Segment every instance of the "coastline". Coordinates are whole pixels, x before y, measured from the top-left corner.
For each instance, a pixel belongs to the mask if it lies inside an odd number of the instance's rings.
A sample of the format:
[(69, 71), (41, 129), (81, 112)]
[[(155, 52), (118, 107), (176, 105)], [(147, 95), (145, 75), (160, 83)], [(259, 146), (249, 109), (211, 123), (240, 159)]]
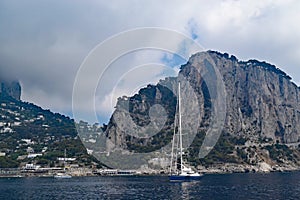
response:
[[(269, 166), (264, 163), (260, 165), (244, 165), (227, 163), (225, 164), (221, 164), (212, 166), (207, 168), (203, 167), (197, 170), (199, 173), (206, 174), (222, 174), (245, 173), (262, 173), (283, 172), (287, 172), (300, 171), (299, 166), (293, 166), (289, 165), (281, 166), (272, 166), (274, 167)], [(89, 168), (81, 168), (79, 169), (73, 169), (67, 172), (73, 177), (80, 177), (103, 176), (166, 176), (169, 174), (164, 171), (152, 170), (147, 172), (143, 171), (128, 170), (133, 172), (129, 174), (115, 173), (116, 174), (99, 173), (99, 170), (93, 170)], [(34, 177), (55, 177), (53, 176), (60, 171), (53, 172), (53, 171), (49, 172), (49, 171), (45, 172), (39, 171), (27, 171), (27, 172), (17, 168), (12, 169), (5, 169), (7, 170), (0, 169), (1, 173), (0, 174), (0, 178), (11, 178)]]
[(206, 168), (201, 168), (198, 170), (200, 173), (209, 174), (220, 174), (241, 173), (262, 173), (279, 172), (300, 171), (300, 167), (296, 165), (278, 165), (272, 166), (264, 162), (262, 162), (257, 165), (253, 165), (237, 164), (228, 163), (216, 165)]

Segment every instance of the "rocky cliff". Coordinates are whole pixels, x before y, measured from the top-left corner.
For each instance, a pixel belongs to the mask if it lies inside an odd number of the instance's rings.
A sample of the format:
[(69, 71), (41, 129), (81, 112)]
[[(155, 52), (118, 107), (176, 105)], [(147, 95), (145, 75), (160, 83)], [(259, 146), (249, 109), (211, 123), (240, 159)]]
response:
[(20, 100), (21, 92), (21, 87), (19, 83), (20, 82), (14, 81), (1, 81), (0, 79), (0, 95), (3, 96), (9, 96), (17, 100)]
[[(299, 141), (300, 133), (300, 90), (291, 80), (291, 78), (282, 71), (273, 65), (255, 60), (243, 61), (239, 61), (233, 56), (229, 57), (228, 54), (223, 54), (216, 52), (209, 52), (222, 76), (225, 84), (227, 96), (226, 102), (227, 104), (227, 115), (224, 130), (231, 134), (248, 138), (254, 137), (270, 138), (285, 143), (294, 143)], [(186, 65), (181, 72), (186, 76), (193, 76), (187, 72), (188, 65)], [(197, 59), (198, 55), (194, 55), (192, 59)]]
[[(192, 108), (185, 113), (192, 115), (193, 110), (199, 109), (199, 117), (193, 116), (184, 120), (183, 129), (198, 124), (197, 135), (191, 146), (199, 148), (213, 121), (218, 113), (214, 113), (215, 100), (217, 96), (212, 88), (219, 86), (214, 81), (218, 77), (207, 72), (215, 69), (207, 67), (203, 72), (203, 65), (213, 65), (218, 72), (224, 84), (224, 92), (221, 97), (225, 105), (226, 112), (222, 126), (222, 135), (214, 149), (202, 163), (208, 164), (230, 162), (237, 163), (260, 164), (265, 161), (271, 166), (276, 166), (282, 162), (290, 166), (298, 162), (300, 155), (298, 149), (298, 143), (300, 139), (300, 92), (298, 87), (293, 83), (288, 75), (271, 64), (255, 60), (240, 61), (234, 56), (213, 51), (198, 53), (192, 56), (186, 64), (181, 67), (178, 77), (170, 78), (160, 81), (156, 86), (150, 85), (132, 97), (125, 97), (119, 98), (116, 108), (105, 131), (106, 136), (109, 140), (106, 145), (108, 150), (116, 148), (127, 149), (139, 152), (148, 152), (162, 147), (171, 141), (176, 110), (176, 93), (178, 82), (182, 79), (186, 79), (196, 94), (196, 101), (185, 92), (185, 98)], [(164, 108), (166, 120), (162, 119), (151, 121), (151, 110), (154, 105), (158, 105)], [(138, 137), (150, 131), (157, 133), (149, 138)], [(160, 129), (155, 130), (144, 129), (152, 123)], [(287, 164), (287, 160), (292, 161)], [(208, 60), (204, 59), (208, 56)]]
[[(284, 143), (294, 143), (299, 141), (300, 135), (300, 97), (299, 88), (292, 82), (290, 77), (273, 65), (255, 60), (244, 61), (240, 61), (233, 56), (229, 57), (228, 53), (222, 54), (218, 52), (209, 51), (204, 53), (209, 55), (223, 78), (226, 92), (226, 117), (223, 131), (235, 136), (242, 136), (249, 139), (268, 138)], [(168, 88), (162, 85), (168, 84), (172, 87), (176, 87), (176, 78), (168, 78), (155, 86), (148, 86), (132, 97), (127, 97), (119, 98), (115, 111), (106, 131), (106, 134), (110, 137), (114, 137), (115, 144), (122, 146), (126, 143), (123, 137), (122, 130), (116, 124), (113, 119), (125, 110), (122, 106), (126, 101), (130, 108), (128, 113), (124, 114), (132, 118), (137, 125), (142, 126), (149, 123), (149, 117), (148, 113), (151, 106), (155, 104), (162, 105), (167, 111), (168, 119), (164, 129), (168, 129), (172, 127), (172, 122), (174, 118), (176, 103), (176, 98)], [(195, 71), (200, 67), (192, 65), (195, 61), (199, 62), (203, 53), (199, 53), (192, 56), (187, 64), (182, 66), (179, 75), (187, 78), (192, 86), (197, 92), (201, 113), (209, 113), (206, 108), (210, 108), (204, 104), (208, 102), (211, 95), (205, 86), (206, 84), (200, 74)], [(202, 119), (202, 125), (206, 123)]]

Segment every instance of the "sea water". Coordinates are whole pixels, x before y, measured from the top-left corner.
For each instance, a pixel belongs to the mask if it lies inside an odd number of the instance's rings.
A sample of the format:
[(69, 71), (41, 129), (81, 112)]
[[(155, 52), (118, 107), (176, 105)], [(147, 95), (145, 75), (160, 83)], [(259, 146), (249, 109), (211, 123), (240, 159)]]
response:
[(168, 176), (141, 176), (111, 177), (73, 177), (69, 179), (39, 178), (35, 177), (27, 178), (0, 178), (0, 199), (175, 199), (220, 199), (224, 200), (229, 199), (238, 199), (242, 200), (247, 199), (300, 199), (300, 172), (289, 172), (287, 173), (280, 173), (258, 174), (251, 173), (247, 174), (231, 174), (205, 175), (200, 181), (192, 182), (169, 182)]

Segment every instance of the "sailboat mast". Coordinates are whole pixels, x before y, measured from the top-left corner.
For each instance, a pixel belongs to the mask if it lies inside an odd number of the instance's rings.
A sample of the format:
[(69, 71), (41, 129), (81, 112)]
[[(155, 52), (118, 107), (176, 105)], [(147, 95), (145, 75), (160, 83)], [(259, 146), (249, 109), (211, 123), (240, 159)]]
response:
[[(177, 171), (177, 162), (178, 146), (178, 142), (179, 142), (177, 138), (177, 144), (176, 149), (177, 147), (176, 156), (174, 156), (174, 152), (176, 136), (177, 121), (178, 117), (177, 118), (178, 112), (177, 114), (178, 108), (178, 98), (177, 100), (174, 119), (174, 123), (173, 138), (172, 142), (171, 155), (170, 170), (170, 174), (172, 174), (174, 169), (174, 173), (175, 172)], [(175, 163), (174, 163), (173, 162), (175, 158)], [(174, 168), (173, 167), (173, 163), (174, 165)]]
[(176, 126), (174, 126), (174, 130), (172, 144), (171, 155), (170, 170), (170, 174), (172, 174), (173, 167), (173, 163), (174, 151), (175, 135), (176, 131), (175, 133)]
[(180, 169), (182, 174), (183, 166), (183, 157), (182, 153), (183, 155), (182, 150), (182, 129), (181, 124), (182, 126), (181, 122), (182, 124), (181, 119), (181, 100), (180, 87), (180, 83), (179, 81), (178, 88), (178, 101), (179, 117), (178, 115), (179, 119), (179, 132), (180, 148)]

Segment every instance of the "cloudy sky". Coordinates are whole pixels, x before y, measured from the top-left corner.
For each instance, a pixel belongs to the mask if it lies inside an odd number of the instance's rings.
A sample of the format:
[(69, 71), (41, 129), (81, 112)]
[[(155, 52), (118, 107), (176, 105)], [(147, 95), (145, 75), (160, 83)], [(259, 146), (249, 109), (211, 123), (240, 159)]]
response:
[[(253, 58), (266, 61), (276, 65), (292, 77), (295, 83), (300, 84), (300, 28), (299, 24), (300, 16), (300, 1), (296, 0), (222, 0), (208, 1), (202, 0), (181, 1), (177, 0), (163, 1), (153, 0), (149, 1), (127, 0), (122, 1), (86, 0), (59, 0), (55, 1), (27, 0), (0, 0), (0, 79), (19, 79), (23, 88), (22, 99), (36, 104), (46, 109), (72, 116), (72, 92), (76, 76), (84, 60), (95, 47), (117, 34), (133, 29), (147, 27), (157, 27), (178, 32), (192, 38), (205, 49), (210, 49), (233, 54), (241, 60), (246, 60)], [(173, 56), (157, 50), (143, 50), (145, 51), (132, 52), (115, 60), (106, 74), (98, 83), (95, 99), (100, 122), (107, 122), (112, 111), (117, 96), (131, 95), (147, 83), (154, 83), (165, 76), (174, 76), (178, 71), (177, 65), (185, 61), (176, 58), (176, 62), (170, 62)], [(81, 109), (85, 109), (84, 104)]]

